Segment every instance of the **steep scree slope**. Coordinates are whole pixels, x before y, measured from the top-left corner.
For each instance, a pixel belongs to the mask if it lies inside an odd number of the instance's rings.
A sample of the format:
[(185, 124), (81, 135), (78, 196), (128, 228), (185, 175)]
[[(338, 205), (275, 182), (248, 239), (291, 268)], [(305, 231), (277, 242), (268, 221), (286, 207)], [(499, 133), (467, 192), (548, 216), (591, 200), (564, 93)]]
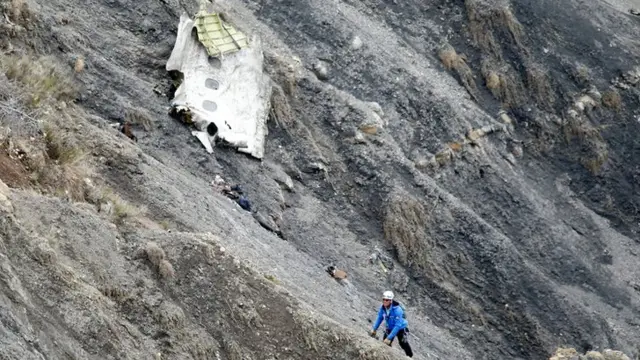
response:
[[(39, 52), (50, 53), (70, 63), (79, 55), (84, 56), (87, 70), (77, 76), (84, 86), (79, 102), (96, 115), (113, 121), (127, 108), (145, 108), (155, 120), (152, 132), (139, 131), (139, 148), (152, 157), (100, 154), (113, 159), (100, 168), (108, 181), (122, 190), (129, 200), (145, 204), (154, 217), (167, 219), (181, 231), (218, 233), (220, 244), (255, 268), (273, 273), (294, 296), (339, 322), (364, 332), (381, 290), (391, 286), (409, 306), (413, 342), (420, 357), (495, 359), (513, 358), (538, 359), (548, 357), (559, 344), (581, 349), (612, 347), (636, 355), (638, 343), (638, 241), (638, 156), (639, 98), (637, 69), (640, 44), (637, 35), (640, 19), (602, 0), (586, 4), (576, 1), (324, 1), (215, 1), (240, 29), (260, 35), (265, 46), (266, 69), (277, 83), (265, 161), (259, 162), (229, 150), (217, 149), (214, 157), (207, 156), (185, 128), (165, 115), (167, 100), (151, 90), (169, 83), (163, 67), (172, 46), (179, 13), (197, 9), (194, 3), (171, 1), (93, 1), (86, 7), (67, 0), (28, 4), (37, 18), (29, 29), (31, 45)], [(259, 213), (281, 231), (281, 239), (259, 227), (249, 214), (235, 214), (233, 206), (209, 192), (208, 183), (216, 173), (245, 185)], [(329, 286), (321, 267), (331, 261), (348, 270), (352, 287)], [(367, 261), (375, 246), (386, 249), (398, 261), (387, 275)], [(311, 70), (320, 62), (329, 69), (327, 81), (318, 80)], [(181, 303), (184, 311), (198, 303), (202, 299)], [(499, 130), (485, 136), (475, 128)], [(289, 177), (294, 183), (293, 191), (285, 190)]]

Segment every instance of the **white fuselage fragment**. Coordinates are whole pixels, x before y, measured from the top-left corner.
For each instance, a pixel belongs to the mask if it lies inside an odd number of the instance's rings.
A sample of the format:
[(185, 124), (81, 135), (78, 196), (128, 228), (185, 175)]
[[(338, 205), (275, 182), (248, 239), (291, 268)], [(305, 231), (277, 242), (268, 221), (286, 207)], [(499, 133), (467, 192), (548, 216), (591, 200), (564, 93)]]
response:
[[(166, 65), (166, 71), (180, 71), (185, 78), (178, 88), (172, 101), (172, 107), (186, 107), (190, 110), (194, 124), (199, 131), (206, 131), (207, 126), (213, 121), (218, 130), (216, 136), (242, 151), (258, 158), (264, 157), (264, 145), (267, 132), (266, 123), (270, 106), (271, 85), (269, 77), (262, 72), (263, 54), (258, 39), (251, 39), (250, 46), (217, 59), (209, 57), (205, 48), (197, 38), (194, 22), (184, 13), (180, 19), (177, 37), (172, 53)], [(213, 142), (215, 137), (208, 133), (209, 142)], [(197, 137), (202, 141), (203, 133)]]

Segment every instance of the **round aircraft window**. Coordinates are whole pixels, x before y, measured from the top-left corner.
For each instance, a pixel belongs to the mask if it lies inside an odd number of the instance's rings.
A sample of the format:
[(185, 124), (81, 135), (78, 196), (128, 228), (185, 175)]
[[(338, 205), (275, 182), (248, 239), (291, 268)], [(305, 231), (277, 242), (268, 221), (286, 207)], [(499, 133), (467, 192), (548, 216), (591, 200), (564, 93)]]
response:
[(209, 64), (214, 68), (217, 69), (221, 69), (222, 65), (221, 60), (215, 57), (213, 57), (209, 56), (208, 59)]
[(208, 100), (204, 100), (202, 106), (204, 109), (211, 112), (216, 111), (217, 107), (217, 104), (214, 102)]
[(205, 81), (205, 87), (206, 87), (213, 90), (217, 90), (219, 87), (219, 83), (218, 81), (213, 79), (207, 78)]

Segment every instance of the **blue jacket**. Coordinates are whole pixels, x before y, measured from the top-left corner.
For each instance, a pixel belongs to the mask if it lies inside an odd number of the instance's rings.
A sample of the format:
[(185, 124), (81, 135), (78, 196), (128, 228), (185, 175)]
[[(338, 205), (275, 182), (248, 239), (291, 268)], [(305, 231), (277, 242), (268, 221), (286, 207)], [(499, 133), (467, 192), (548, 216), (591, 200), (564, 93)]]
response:
[(378, 313), (377, 318), (373, 326), (373, 330), (376, 331), (380, 325), (383, 319), (385, 320), (386, 328), (391, 331), (387, 337), (390, 341), (396, 336), (399, 331), (406, 328), (408, 324), (407, 320), (404, 317), (404, 312), (402, 308), (398, 302), (394, 300), (388, 311), (382, 306), (380, 308)]

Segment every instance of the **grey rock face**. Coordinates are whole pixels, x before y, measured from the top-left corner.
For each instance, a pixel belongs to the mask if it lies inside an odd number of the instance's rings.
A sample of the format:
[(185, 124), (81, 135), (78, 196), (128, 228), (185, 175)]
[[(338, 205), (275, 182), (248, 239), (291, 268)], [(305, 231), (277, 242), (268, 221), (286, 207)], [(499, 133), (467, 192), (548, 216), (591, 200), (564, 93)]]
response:
[[(89, 119), (98, 129), (122, 115), (123, 104), (146, 109), (154, 119), (152, 131), (140, 133), (138, 144), (114, 145), (100, 153), (100, 176), (132, 202), (146, 205), (150, 216), (176, 224), (171, 232), (110, 227), (101, 216), (112, 211), (105, 207), (94, 213), (18, 191), (0, 196), (2, 216), (2, 301), (3, 351), (14, 358), (71, 357), (88, 358), (109, 352), (115, 358), (146, 358), (159, 352), (177, 358), (318, 358), (322, 356), (359, 356), (358, 345), (371, 341), (366, 336), (383, 290), (395, 288), (409, 312), (416, 359), (544, 359), (557, 346), (617, 348), (635, 356), (640, 295), (633, 285), (640, 276), (637, 266), (638, 194), (638, 77), (634, 67), (640, 53), (636, 19), (597, 1), (588, 4), (517, 1), (473, 1), (426, 4), (422, 1), (272, 1), (230, 0), (213, 3), (238, 26), (263, 38), (266, 70), (282, 91), (282, 119), (270, 122), (266, 153), (262, 163), (222, 147), (208, 158), (184, 125), (166, 116), (167, 98), (153, 92), (154, 84), (169, 88), (164, 64), (172, 47), (180, 12), (197, 10), (196, 2), (92, 1), (57, 0), (35, 4), (34, 47), (70, 63), (80, 53), (87, 64), (76, 80), (83, 85), (79, 104), (94, 114)], [(175, 278), (167, 283), (144, 258), (134, 259), (136, 248), (157, 240), (175, 270)], [(252, 215), (208, 186), (216, 174), (243, 186), (258, 211)], [(340, 328), (340, 346), (330, 345), (331, 332), (322, 330), (316, 348), (324, 344), (336, 352), (312, 352), (314, 339), (306, 338), (305, 345), (273, 336), (284, 329), (325, 329)], [(332, 280), (322, 269), (332, 262), (349, 272), (348, 287)], [(292, 308), (326, 319), (326, 327), (293, 318)], [(457, 51), (448, 61), (438, 53), (444, 41)], [(252, 278), (257, 274), (273, 285), (277, 291)], [(389, 355), (401, 357), (395, 346)], [(100, 132), (101, 141), (113, 137)]]

